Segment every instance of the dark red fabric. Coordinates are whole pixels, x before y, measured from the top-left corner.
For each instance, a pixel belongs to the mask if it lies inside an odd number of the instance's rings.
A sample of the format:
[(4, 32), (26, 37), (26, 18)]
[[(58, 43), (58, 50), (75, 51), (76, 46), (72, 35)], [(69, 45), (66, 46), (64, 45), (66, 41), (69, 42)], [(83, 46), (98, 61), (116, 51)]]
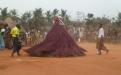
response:
[(55, 56), (59, 57), (74, 56), (80, 56), (85, 55), (84, 53), (86, 50), (82, 48), (79, 47), (68, 33), (65, 28), (61, 25), (54, 25), (53, 27), (47, 35), (44, 41), (41, 43), (32, 47), (33, 48), (29, 48), (26, 52), (31, 56)]

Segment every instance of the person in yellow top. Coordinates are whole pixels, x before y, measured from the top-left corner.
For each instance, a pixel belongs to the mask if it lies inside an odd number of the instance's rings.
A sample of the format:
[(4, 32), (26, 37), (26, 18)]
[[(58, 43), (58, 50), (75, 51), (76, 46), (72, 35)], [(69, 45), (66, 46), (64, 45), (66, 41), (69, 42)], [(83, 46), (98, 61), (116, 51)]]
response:
[(11, 33), (12, 37), (18, 37), (19, 33), (19, 30), (16, 26), (12, 28)]
[(20, 56), (20, 52), (19, 54), (20, 49), (20, 45), (18, 44), (20, 44), (19, 39), (20, 30), (18, 29), (17, 25), (15, 26), (11, 29), (11, 33), (13, 45), (13, 50), (11, 56), (13, 57), (16, 52), (18, 56)]

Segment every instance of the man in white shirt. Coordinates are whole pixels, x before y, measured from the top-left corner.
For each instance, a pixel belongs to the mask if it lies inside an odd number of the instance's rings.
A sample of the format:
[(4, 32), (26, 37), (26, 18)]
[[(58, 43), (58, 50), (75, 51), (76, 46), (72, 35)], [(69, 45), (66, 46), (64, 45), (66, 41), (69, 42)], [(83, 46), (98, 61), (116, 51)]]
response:
[(99, 34), (97, 34), (98, 38), (97, 43), (97, 54), (101, 55), (101, 50), (107, 51), (105, 52), (108, 53), (108, 49), (104, 46), (104, 29), (101, 23), (98, 31), (97, 33)]
[(103, 27), (101, 27), (98, 32), (98, 38), (104, 38), (104, 31)]

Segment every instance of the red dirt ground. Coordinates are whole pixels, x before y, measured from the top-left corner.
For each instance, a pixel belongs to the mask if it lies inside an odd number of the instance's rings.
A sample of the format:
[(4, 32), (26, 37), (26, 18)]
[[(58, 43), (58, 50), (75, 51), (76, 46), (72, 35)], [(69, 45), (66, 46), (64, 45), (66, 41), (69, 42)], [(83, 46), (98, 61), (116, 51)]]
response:
[(104, 51), (103, 55), (98, 55), (96, 54), (95, 43), (81, 43), (80, 46), (84, 48), (88, 51), (86, 56), (81, 57), (77, 57), (61, 58), (43, 57), (31, 57), (27, 56), (27, 54), (23, 52), (20, 54), (23, 54), (19, 57), (17, 57), (17, 56), (13, 58), (11, 57), (10, 56), (11, 51), (6, 50), (2, 51), (1, 49), (0, 54), (0, 75), (121, 75), (121, 44), (106, 44), (107, 48), (110, 50), (109, 54), (106, 55)]

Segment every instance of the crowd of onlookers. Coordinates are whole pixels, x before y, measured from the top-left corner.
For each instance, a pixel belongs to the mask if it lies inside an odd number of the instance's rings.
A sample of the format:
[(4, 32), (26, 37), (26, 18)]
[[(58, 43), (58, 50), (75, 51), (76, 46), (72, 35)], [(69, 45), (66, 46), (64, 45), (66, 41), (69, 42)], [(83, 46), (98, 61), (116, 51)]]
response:
[(8, 25), (9, 24), (3, 24), (5, 25), (0, 25), (0, 48), (5, 48), (12, 49), (12, 41), (11, 43), (12, 39), (11, 41), (11, 36), (10, 32), (11, 30)]
[[(67, 30), (69, 33), (73, 38), (74, 39), (76, 39), (74, 40), (78, 42), (89, 41), (95, 41), (96, 39), (96, 29), (94, 28), (86, 28), (86, 26), (82, 25), (78, 26), (69, 26), (68, 25)], [(27, 31), (22, 31), (22, 28), (20, 34), (21, 41), (23, 41), (22, 44), (27, 46), (27, 45), (29, 46), (37, 44), (41, 42), (46, 36), (49, 30), (44, 30), (46, 31), (41, 32), (41, 30), (32, 29)], [(3, 24), (5, 25), (0, 25), (0, 49), (5, 48), (12, 49), (12, 40), (10, 32), (11, 30), (8, 25), (9, 24)], [(118, 28), (106, 27), (105, 28), (105, 34), (106, 34), (105, 36), (105, 40), (110, 41), (117, 41), (118, 39), (118, 42), (121, 41), (121, 30), (120, 28), (116, 29)]]
[[(85, 25), (81, 25), (79, 26), (72, 26), (68, 27), (68, 30), (70, 34), (75, 40), (76, 41), (80, 42), (85, 41), (92, 42), (96, 41), (97, 34), (96, 36), (97, 32), (97, 27), (90, 27), (92, 26), (88, 27)], [(116, 43), (117, 42), (118, 43), (119, 42), (120, 44), (121, 40), (121, 28), (119, 27), (108, 26), (104, 25), (105, 33), (105, 41), (108, 42)]]

